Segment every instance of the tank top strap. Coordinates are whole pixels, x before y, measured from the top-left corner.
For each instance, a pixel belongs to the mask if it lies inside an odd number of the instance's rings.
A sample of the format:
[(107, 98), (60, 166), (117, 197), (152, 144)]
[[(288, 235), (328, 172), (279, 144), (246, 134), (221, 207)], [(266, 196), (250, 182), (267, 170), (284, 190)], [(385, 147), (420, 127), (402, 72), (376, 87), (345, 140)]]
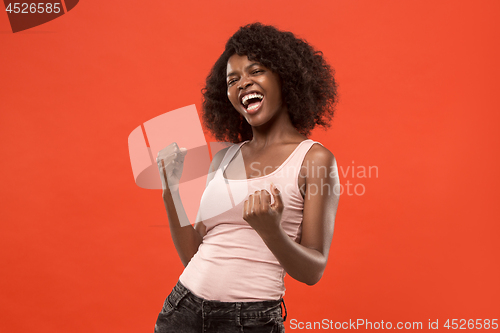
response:
[(234, 144), (231, 146), (229, 148), (226, 152), (219, 166), (219, 169), (225, 170), (226, 166), (228, 165), (235, 155), (239, 150), (239, 149), (245, 142), (249, 141), (249, 140), (236, 144)]
[[(294, 178), (298, 177), (302, 165), (304, 160), (307, 153), (314, 144), (317, 143), (321, 145), (321, 143), (314, 141), (310, 139), (306, 139), (300, 143), (288, 159), (286, 163), (285, 168), (293, 168), (293, 176)], [(291, 176), (290, 173), (285, 171), (287, 175)]]

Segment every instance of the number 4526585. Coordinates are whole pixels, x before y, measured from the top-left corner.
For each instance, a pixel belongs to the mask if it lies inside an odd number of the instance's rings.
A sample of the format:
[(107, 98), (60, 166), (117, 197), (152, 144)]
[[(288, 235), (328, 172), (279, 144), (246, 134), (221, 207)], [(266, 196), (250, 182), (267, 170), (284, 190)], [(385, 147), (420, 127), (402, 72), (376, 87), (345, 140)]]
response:
[(480, 328), (487, 329), (498, 329), (498, 322), (497, 324), (498, 319), (469, 319), (470, 320), (462, 319), (452, 319), (450, 324), (450, 320), (449, 318), (443, 326), (449, 329), (482, 329)]
[(8, 3), (10, 4), (6, 7), (6, 11), (10, 13), (33, 13), (31, 14), (38, 13), (60, 13), (61, 11), (60, 3), (29, 3), (31, 4), (25, 3)]

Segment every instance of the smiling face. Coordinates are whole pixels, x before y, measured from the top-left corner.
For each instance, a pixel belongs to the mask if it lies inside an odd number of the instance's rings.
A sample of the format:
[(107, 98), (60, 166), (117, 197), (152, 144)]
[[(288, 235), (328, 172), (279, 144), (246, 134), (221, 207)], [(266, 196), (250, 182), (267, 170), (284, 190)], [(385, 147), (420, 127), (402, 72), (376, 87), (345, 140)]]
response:
[(279, 75), (256, 61), (250, 61), (246, 55), (239, 55), (235, 54), (229, 58), (226, 71), (227, 95), (234, 108), (241, 114), (242, 114), (251, 126), (257, 126), (262, 125), (281, 112), (287, 112), (282, 100), (281, 89), (281, 85)]

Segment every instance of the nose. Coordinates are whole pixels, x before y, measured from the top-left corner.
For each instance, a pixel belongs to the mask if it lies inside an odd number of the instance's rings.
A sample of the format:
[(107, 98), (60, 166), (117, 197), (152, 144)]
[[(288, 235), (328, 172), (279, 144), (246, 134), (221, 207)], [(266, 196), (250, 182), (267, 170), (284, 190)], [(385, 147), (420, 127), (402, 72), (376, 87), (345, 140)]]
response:
[(243, 76), (240, 81), (238, 88), (242, 90), (242, 89), (246, 89), (248, 87), (253, 84), (253, 83), (249, 77), (247, 76)]

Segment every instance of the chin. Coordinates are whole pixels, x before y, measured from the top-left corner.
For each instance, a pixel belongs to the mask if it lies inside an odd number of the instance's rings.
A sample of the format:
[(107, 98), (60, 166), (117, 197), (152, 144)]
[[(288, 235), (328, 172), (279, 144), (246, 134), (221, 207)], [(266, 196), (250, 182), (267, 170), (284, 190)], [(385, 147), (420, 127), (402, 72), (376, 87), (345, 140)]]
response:
[(263, 116), (260, 114), (251, 115), (247, 114), (244, 114), (244, 117), (250, 125), (254, 126), (258, 126), (263, 124), (267, 122), (269, 120), (267, 119), (263, 119)]
[(266, 121), (255, 121), (257, 120), (249, 121), (247, 119), (248, 124), (253, 127), (259, 127), (264, 125), (268, 122)]

